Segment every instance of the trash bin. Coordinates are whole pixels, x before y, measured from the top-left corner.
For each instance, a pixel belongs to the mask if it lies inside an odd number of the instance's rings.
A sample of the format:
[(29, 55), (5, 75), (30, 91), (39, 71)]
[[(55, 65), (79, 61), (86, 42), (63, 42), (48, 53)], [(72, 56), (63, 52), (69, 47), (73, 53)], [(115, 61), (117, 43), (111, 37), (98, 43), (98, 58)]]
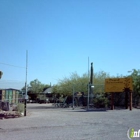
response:
[(9, 108), (10, 110), (9, 102), (5, 101), (6, 102), (2, 102), (1, 106), (3, 108), (1, 109), (5, 111), (9, 111)]

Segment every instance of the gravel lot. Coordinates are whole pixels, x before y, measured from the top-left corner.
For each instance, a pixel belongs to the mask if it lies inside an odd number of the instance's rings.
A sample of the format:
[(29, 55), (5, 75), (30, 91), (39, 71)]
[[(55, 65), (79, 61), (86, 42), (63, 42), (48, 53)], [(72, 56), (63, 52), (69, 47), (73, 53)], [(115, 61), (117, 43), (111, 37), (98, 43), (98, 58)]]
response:
[[(134, 109), (131, 111), (123, 109), (119, 110), (106, 110), (108, 111), (102, 110), (97, 110), (87, 111), (77, 107), (74, 111), (70, 108), (55, 108), (50, 104), (27, 104), (27, 110), (28, 112), (26, 117), (22, 117), (13, 119), (8, 119), (0, 120), (0, 140), (120, 140), (128, 140), (127, 134), (128, 128), (133, 128), (136, 130), (140, 129), (140, 110)], [(139, 137), (135, 139), (140, 139)]]

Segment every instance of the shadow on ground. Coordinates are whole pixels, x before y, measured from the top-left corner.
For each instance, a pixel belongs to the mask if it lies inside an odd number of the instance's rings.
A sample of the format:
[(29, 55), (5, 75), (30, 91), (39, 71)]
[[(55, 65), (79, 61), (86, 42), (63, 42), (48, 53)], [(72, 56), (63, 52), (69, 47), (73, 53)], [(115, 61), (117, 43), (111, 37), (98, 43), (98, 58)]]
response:
[(71, 112), (107, 112), (109, 110), (103, 109), (92, 109), (88, 110), (84, 109), (73, 109), (75, 110), (71, 109), (73, 110), (66, 110), (64, 111)]
[(63, 108), (53, 106), (55, 105), (42, 104), (37, 104), (34, 106), (30, 104), (28, 105), (27, 103), (27, 109), (56, 109), (54, 110), (59, 109), (65, 109)]

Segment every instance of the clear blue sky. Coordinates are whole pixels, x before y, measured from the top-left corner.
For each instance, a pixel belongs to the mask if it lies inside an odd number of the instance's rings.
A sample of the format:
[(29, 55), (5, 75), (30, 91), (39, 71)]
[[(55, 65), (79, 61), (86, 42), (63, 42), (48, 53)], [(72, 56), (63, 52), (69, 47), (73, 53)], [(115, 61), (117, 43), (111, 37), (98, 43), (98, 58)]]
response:
[(14, 67), (2, 64), (3, 63), (24, 67), (26, 66), (26, 50), (28, 50), (28, 83), (36, 78), (44, 84), (50, 84), (48, 83), (56, 84), (59, 79), (63, 79), (64, 76), (68, 77), (72, 72), (76, 72), (80, 75), (88, 71), (88, 57), (94, 65), (94, 71), (97, 72), (102, 70), (108, 73), (112, 76), (118, 75), (128, 75), (128, 71), (134, 69), (140, 69), (140, 63), (139, 59), (140, 51), (140, 0), (40, 0), (1, 0), (0, 3), (0, 70), (2, 70), (4, 74), (0, 82), (0, 87), (3, 88), (12, 87), (19, 88), (24, 86), (25, 78), (25, 68)]

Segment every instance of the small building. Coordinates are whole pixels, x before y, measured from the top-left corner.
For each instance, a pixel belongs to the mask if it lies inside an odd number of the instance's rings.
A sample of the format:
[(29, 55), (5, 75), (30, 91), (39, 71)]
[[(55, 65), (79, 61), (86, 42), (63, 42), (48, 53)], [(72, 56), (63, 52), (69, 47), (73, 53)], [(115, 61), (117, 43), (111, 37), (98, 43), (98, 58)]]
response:
[(10, 89), (0, 89), (0, 100), (1, 102), (6, 101), (7, 101), (11, 104), (12, 103), (18, 103), (20, 99), (21, 97), (22, 99), (22, 97), (21, 93), (20, 95), (21, 91), (17, 89), (8, 88)]
[(46, 94), (51, 94), (52, 92), (52, 87), (47, 88), (43, 93)]

